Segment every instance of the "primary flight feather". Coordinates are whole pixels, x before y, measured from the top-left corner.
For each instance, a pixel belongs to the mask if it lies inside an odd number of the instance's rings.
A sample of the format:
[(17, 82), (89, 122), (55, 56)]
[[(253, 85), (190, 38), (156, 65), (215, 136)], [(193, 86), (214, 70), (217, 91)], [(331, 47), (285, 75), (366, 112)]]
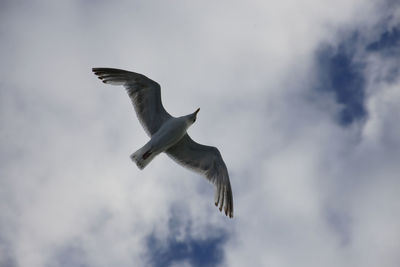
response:
[(198, 109), (193, 113), (185, 116), (177, 117), (171, 116), (164, 108), (161, 101), (161, 96), (160, 85), (154, 81), (141, 74), (118, 69), (108, 68), (93, 68), (92, 70), (105, 84), (119, 85), (123, 85), (126, 89), (131, 100), (139, 120), (150, 139), (145, 145), (130, 156), (140, 169), (144, 169), (154, 157), (163, 152), (183, 166), (202, 174), (211, 182), (216, 186), (215, 197), (215, 205), (228, 216), (233, 218), (233, 200), (231, 187), (227, 168), (218, 149), (214, 147), (199, 144), (192, 140), (186, 131), (196, 120)]

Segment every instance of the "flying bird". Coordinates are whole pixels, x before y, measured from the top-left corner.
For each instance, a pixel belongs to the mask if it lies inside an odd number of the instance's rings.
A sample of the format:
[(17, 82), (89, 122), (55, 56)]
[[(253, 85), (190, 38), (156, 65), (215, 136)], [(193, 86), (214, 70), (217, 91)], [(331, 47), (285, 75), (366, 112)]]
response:
[(92, 70), (104, 83), (114, 85), (123, 85), (127, 91), (139, 120), (150, 139), (146, 144), (131, 155), (130, 158), (135, 162), (139, 169), (143, 169), (159, 154), (164, 152), (171, 158), (183, 166), (203, 175), (212, 183), (216, 186), (215, 197), (215, 204), (220, 211), (224, 210), (226, 216), (233, 217), (233, 200), (231, 187), (227, 168), (218, 149), (215, 147), (198, 144), (187, 134), (187, 130), (195, 121), (200, 108), (193, 113), (179, 117), (173, 117), (162, 106), (160, 85), (156, 82), (141, 74), (124, 70), (111, 68), (93, 68)]

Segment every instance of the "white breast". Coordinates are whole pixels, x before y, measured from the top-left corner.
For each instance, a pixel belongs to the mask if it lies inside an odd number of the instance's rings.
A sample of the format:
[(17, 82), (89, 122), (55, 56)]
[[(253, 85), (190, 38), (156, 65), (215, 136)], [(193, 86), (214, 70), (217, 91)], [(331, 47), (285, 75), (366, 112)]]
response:
[(185, 134), (188, 126), (185, 119), (181, 117), (177, 118), (172, 118), (165, 122), (156, 133), (152, 136), (150, 141), (153, 152), (160, 153), (166, 150), (178, 142)]

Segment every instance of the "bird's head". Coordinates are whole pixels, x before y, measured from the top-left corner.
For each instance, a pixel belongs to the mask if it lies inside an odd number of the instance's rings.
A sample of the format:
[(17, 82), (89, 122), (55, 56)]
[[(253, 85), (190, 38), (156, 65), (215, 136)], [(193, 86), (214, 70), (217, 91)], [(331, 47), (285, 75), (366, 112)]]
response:
[(189, 122), (191, 124), (192, 124), (196, 121), (197, 115), (197, 114), (200, 110), (200, 109), (199, 107), (196, 111), (188, 116)]

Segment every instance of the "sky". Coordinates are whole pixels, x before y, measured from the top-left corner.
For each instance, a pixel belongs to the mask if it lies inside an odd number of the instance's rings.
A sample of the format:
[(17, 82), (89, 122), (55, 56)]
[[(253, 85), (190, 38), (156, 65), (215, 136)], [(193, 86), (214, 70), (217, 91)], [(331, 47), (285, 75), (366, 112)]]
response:
[[(360, 267), (377, 266), (396, 267), (400, 265), (400, 123), (400, 3), (396, 0), (345, 0), (327, 1), (305, 0), (261, 1), (133, 1), (79, 0), (63, 1), (31, 0), (0, 0), (0, 267), (183, 266), (295, 266)], [(128, 157), (149, 139), (139, 124), (125, 89), (102, 84), (91, 72), (91, 67), (115, 67), (142, 73), (160, 84), (164, 106), (174, 116), (186, 115), (201, 107), (196, 123), (187, 131), (196, 142), (218, 147), (229, 170), (234, 200), (234, 218), (230, 219), (219, 212), (213, 205), (214, 187), (199, 175), (181, 167), (164, 155), (160, 155), (141, 172)]]

